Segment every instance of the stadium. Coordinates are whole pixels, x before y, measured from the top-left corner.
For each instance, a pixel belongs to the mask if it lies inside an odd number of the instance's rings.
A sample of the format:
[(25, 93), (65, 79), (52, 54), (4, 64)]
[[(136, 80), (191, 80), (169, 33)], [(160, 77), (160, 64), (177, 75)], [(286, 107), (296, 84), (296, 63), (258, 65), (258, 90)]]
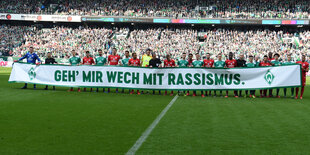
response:
[(184, 0), (175, 1), (167, 0), (90, 0), (86, 1), (74, 0), (70, 1), (42, 0), (2, 0), (0, 4), (0, 154), (176, 154), (308, 154), (310, 150), (310, 112), (309, 70), (310, 56), (310, 2), (306, 0), (224, 0), (220, 1)]

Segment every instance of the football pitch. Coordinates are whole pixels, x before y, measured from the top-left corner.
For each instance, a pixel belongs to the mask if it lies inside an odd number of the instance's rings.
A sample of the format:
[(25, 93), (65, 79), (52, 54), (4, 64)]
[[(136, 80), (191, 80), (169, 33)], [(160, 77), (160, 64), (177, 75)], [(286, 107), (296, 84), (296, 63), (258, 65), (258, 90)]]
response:
[[(147, 94), (139, 95), (131, 95), (127, 93), (103, 93), (101, 89), (98, 93), (92, 92), (67, 92), (68, 88), (56, 87), (56, 91), (42, 89), (46, 86), (39, 85), (35, 91), (30, 84), (26, 90), (20, 89), (24, 84), (9, 84), (8, 80), (11, 69), (0, 67), (0, 154), (122, 154), (126, 154), (131, 148), (135, 148), (133, 153), (140, 154), (308, 154), (310, 150), (310, 86), (308, 81), (303, 100), (287, 98), (235, 98), (231, 96), (227, 98), (215, 97), (168, 96)], [(132, 147), (140, 143), (137, 148)], [(290, 97), (290, 88), (287, 93)], [(283, 90), (280, 90), (282, 96)]]

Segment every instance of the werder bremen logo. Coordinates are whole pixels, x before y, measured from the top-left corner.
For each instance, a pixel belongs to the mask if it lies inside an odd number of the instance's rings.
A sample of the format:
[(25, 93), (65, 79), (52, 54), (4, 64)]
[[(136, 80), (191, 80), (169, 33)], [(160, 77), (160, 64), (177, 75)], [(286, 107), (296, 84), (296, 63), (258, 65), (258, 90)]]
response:
[(270, 86), (273, 81), (275, 77), (270, 71), (269, 69), (268, 71), (265, 75), (264, 78), (266, 82), (267, 82)]
[(35, 67), (31, 67), (29, 71), (28, 70), (28, 74), (30, 79), (31, 80), (35, 79), (36, 75), (34, 68)]

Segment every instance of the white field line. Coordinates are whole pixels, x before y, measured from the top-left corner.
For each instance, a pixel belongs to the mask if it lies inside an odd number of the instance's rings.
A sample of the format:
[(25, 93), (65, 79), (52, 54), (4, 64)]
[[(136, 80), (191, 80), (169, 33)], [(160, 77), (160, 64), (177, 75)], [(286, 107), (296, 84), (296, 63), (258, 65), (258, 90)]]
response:
[(174, 103), (177, 100), (178, 96), (177, 94), (170, 102), (157, 117), (152, 123), (144, 132), (141, 136), (136, 142), (129, 150), (126, 154), (127, 155), (134, 155), (136, 152), (141, 146), (148, 137), (152, 131), (157, 125), (166, 113)]

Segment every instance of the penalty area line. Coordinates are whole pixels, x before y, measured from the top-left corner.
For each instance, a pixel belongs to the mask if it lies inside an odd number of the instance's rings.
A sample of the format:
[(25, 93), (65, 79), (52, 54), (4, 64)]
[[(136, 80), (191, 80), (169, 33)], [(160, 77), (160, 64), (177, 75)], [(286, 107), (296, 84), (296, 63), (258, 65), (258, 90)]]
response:
[(174, 103), (177, 100), (178, 96), (177, 94), (170, 102), (162, 111), (152, 123), (144, 132), (141, 136), (135, 143), (128, 151), (126, 154), (127, 155), (134, 155), (136, 152), (141, 146), (148, 137), (152, 131), (157, 125), (166, 113)]

